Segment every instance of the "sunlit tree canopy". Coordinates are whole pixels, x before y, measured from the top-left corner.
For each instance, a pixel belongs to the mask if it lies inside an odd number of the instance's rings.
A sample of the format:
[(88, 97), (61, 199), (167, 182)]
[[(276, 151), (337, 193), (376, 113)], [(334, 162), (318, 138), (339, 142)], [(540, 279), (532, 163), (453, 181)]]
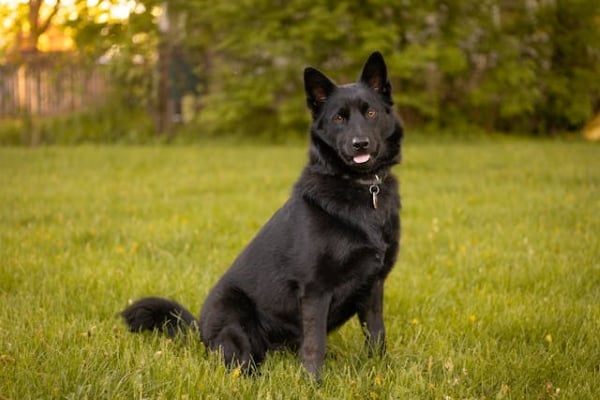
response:
[[(149, 10), (143, 2), (132, 0), (0, 0), (0, 18), (3, 22), (0, 26), (0, 54), (8, 55), (21, 51), (67, 51), (76, 49), (76, 38), (85, 25), (91, 24), (104, 27), (127, 23), (131, 15), (137, 15), (149, 12), (156, 17), (159, 11), (158, 7), (153, 7)], [(100, 30), (99, 34), (109, 35), (109, 29)]]

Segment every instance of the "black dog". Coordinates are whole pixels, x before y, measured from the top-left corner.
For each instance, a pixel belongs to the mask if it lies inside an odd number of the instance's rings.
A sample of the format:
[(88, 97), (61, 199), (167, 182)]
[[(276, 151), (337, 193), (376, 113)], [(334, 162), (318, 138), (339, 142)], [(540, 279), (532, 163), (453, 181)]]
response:
[(197, 325), (202, 342), (209, 348), (222, 351), (227, 364), (239, 364), (246, 368), (259, 365), (268, 350), (284, 348), (300, 349), (302, 361), (306, 369), (317, 378), (324, 361), (327, 334), (356, 314), (365, 331), (371, 351), (384, 350), (385, 334), (382, 312), (384, 281), (395, 262), (399, 246), (400, 228), (399, 214), (400, 202), (396, 180), (390, 168), (400, 162), (403, 130), (392, 109), (391, 88), (384, 59), (377, 51), (368, 58), (358, 83), (337, 86), (318, 70), (306, 67), (304, 74), (307, 103), (312, 113), (309, 161), (294, 187), (291, 197), (258, 233), (208, 295), (198, 320), (177, 302), (153, 297), (139, 300), (121, 313), (131, 330), (165, 329), (172, 335), (182, 326)]

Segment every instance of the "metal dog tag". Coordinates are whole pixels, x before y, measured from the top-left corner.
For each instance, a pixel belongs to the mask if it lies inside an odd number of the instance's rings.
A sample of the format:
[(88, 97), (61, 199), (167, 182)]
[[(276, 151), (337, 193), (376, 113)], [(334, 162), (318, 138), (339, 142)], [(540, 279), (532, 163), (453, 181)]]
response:
[(380, 191), (380, 189), (378, 185), (376, 184), (374, 184), (369, 187), (369, 191), (372, 195), (372, 200), (374, 209), (377, 209), (378, 207), (378, 195)]

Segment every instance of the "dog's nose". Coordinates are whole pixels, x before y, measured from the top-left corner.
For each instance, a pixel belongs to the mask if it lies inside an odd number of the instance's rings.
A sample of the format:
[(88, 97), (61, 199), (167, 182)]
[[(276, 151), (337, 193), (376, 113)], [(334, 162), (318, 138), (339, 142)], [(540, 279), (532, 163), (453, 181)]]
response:
[(352, 139), (352, 144), (355, 150), (363, 150), (367, 148), (369, 146), (370, 142), (368, 138), (364, 137), (356, 137)]

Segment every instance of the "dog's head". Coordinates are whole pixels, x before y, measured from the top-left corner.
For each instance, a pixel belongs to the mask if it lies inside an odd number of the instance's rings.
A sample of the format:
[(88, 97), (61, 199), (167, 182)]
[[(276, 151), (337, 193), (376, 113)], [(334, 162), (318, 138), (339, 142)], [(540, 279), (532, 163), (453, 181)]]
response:
[(391, 86), (387, 76), (387, 67), (380, 52), (374, 52), (367, 60), (357, 83), (338, 86), (317, 69), (309, 67), (304, 70), (304, 80), (308, 106), (312, 113), (311, 138), (311, 158), (322, 162), (337, 172), (364, 174), (374, 174), (399, 162), (401, 157), (400, 148), (403, 130), (392, 108)]

